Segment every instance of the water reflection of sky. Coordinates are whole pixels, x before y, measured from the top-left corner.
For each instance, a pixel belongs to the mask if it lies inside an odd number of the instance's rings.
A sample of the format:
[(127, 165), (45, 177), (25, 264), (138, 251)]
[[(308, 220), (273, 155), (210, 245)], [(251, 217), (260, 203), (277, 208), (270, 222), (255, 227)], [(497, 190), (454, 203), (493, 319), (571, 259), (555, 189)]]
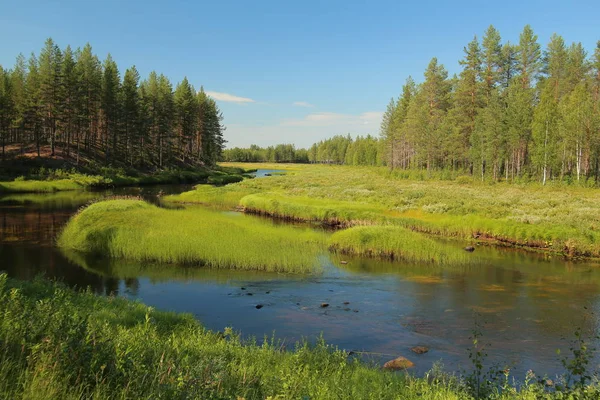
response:
[[(596, 317), (586, 318), (585, 306), (597, 311), (600, 280), (600, 269), (589, 263), (573, 264), (535, 254), (479, 247), (475, 253), (482, 259), (480, 264), (463, 267), (442, 267), (404, 264), (360, 259), (344, 259), (348, 264), (341, 264), (342, 258), (326, 255), (322, 256), (323, 274), (316, 276), (296, 276), (236, 271), (222, 271), (159, 265), (143, 265), (129, 262), (66, 257), (54, 248), (53, 240), (71, 213), (80, 206), (72, 197), (30, 195), (25, 199), (0, 200), (0, 268), (21, 279), (30, 279), (41, 273), (79, 287), (90, 286), (100, 294), (113, 293), (139, 299), (159, 309), (190, 312), (211, 329), (220, 330), (230, 326), (248, 336), (261, 337), (274, 334), (289, 343), (304, 337), (313, 340), (322, 333), (327, 341), (348, 350), (364, 351), (377, 361), (403, 354), (416, 362), (416, 372), (425, 372), (435, 361), (442, 360), (448, 370), (457, 371), (468, 368), (467, 349), (470, 345), (469, 337), (477, 319), (484, 325), (484, 341), (493, 344), (489, 351), (491, 362), (515, 364), (517, 377), (522, 377), (529, 368), (552, 375), (560, 367), (556, 354), (557, 347), (567, 351), (568, 343), (563, 337), (571, 338), (576, 327), (595, 328), (598, 322)], [(429, 353), (417, 356), (408, 350), (417, 344), (432, 348)], [(98, 194), (83, 195), (80, 200), (85, 203)], [(144, 196), (153, 196), (152, 189), (145, 188)]]

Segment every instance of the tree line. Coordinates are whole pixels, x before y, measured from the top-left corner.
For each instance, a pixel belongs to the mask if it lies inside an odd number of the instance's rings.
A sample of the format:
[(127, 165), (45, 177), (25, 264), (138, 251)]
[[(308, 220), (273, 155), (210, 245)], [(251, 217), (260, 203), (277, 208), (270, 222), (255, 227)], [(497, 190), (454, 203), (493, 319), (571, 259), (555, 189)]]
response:
[(264, 162), (287, 163), (309, 163), (308, 151), (302, 148), (298, 149), (292, 144), (279, 144), (275, 146), (269, 146), (264, 148), (254, 144), (247, 148), (243, 148), (237, 147), (224, 150), (222, 160), (228, 162)]
[(0, 67), (0, 142), (3, 161), (7, 155), (7, 148), (13, 149), (17, 156), (32, 152), (40, 156), (43, 149), (48, 149), (49, 156), (61, 155), (79, 165), (83, 158), (108, 165), (122, 165), (140, 169), (211, 165), (220, 158), (225, 143), (223, 117), (214, 100), (207, 96), (202, 87), (198, 92), (185, 78), (174, 87), (165, 75), (152, 72), (142, 81), (135, 66), (126, 69), (122, 78), (116, 63), (109, 54), (101, 63), (88, 43), (81, 49), (61, 48), (49, 38), (38, 55), (32, 53), (27, 61), (23, 55), (19, 55), (12, 70)]
[(514, 180), (524, 176), (539, 178), (544, 183), (549, 179), (573, 179), (593, 178), (598, 181), (600, 174), (600, 41), (590, 58), (581, 43), (566, 44), (561, 36), (554, 34), (544, 51), (530, 26), (526, 26), (520, 35), (518, 44), (502, 43), (499, 32), (491, 25), (480, 40), (476, 36), (464, 49), (464, 57), (460, 62), (462, 69), (459, 75), (449, 78), (446, 69), (434, 57), (426, 68), (423, 82), (418, 84), (409, 76), (398, 99), (391, 99), (382, 121), (381, 134), (385, 162), (391, 169), (442, 169), (463, 170), (481, 178)]
[(297, 148), (292, 144), (281, 144), (264, 148), (253, 144), (248, 148), (241, 148), (237, 147), (223, 151), (223, 161), (232, 162), (264, 162), (287, 163), (316, 163), (358, 165), (383, 165), (382, 152), (382, 141), (375, 137), (369, 135), (362, 137), (353, 138), (349, 135), (338, 135), (314, 144), (308, 149)]

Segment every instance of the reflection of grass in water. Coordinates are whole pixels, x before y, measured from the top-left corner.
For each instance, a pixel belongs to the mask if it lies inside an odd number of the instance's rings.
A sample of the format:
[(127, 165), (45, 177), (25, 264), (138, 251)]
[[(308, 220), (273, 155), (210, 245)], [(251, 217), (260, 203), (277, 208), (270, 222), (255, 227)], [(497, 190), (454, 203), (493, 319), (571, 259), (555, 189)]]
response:
[(95, 199), (102, 197), (104, 196), (100, 193), (89, 192), (83, 191), (76, 191), (72, 192), (61, 192), (42, 194), (13, 194), (0, 196), (0, 203), (11, 204), (30, 205), (36, 208), (49, 210), (56, 209), (75, 208)]
[(198, 208), (179, 210), (166, 210), (136, 200), (114, 200), (95, 203), (73, 217), (59, 237), (58, 244), (63, 248), (87, 253), (108, 255), (112, 257), (151, 262), (196, 265), (206, 265), (211, 267), (297, 273), (314, 272), (317, 252), (323, 247), (324, 235), (315, 231), (290, 227), (277, 227), (254, 220), (233, 217), (228, 215)]
[(234, 281), (261, 281), (291, 279), (293, 275), (285, 275), (260, 271), (252, 271), (194, 267), (169, 264), (143, 263), (138, 261), (107, 259), (87, 255), (73, 251), (63, 250), (62, 254), (71, 261), (88, 271), (101, 276), (120, 279), (139, 278), (148, 278), (154, 282), (162, 282), (175, 280), (180, 281), (205, 281), (219, 283), (228, 283)]

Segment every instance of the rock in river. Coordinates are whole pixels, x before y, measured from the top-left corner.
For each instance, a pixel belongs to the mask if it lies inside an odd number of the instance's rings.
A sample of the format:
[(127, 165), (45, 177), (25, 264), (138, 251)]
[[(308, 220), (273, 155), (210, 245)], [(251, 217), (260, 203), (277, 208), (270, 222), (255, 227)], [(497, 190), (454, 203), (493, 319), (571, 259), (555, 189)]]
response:
[(428, 352), (429, 350), (427, 347), (423, 346), (416, 346), (412, 348), (411, 347), (411, 352), (412, 351), (417, 354), (423, 354)]
[(387, 370), (401, 370), (410, 368), (414, 366), (414, 363), (404, 357), (400, 356), (395, 359), (389, 361), (384, 364), (383, 368)]

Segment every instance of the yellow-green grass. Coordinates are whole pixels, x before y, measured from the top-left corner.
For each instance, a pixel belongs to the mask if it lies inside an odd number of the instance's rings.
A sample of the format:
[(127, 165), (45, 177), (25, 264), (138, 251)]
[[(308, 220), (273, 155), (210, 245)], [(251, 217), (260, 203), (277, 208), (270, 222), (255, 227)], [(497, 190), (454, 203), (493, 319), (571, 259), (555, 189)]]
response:
[(87, 191), (62, 191), (50, 193), (23, 193), (0, 195), (0, 203), (5, 204), (12, 204), (27, 205), (33, 208), (54, 210), (67, 208), (70, 209), (78, 207), (102, 196), (102, 193)]
[(285, 219), (309, 221), (320, 221), (333, 225), (350, 225), (371, 224), (382, 220), (385, 212), (383, 207), (366, 203), (351, 202), (335, 200), (326, 200), (304, 197), (291, 197), (273, 193), (257, 193), (259, 194), (248, 195), (240, 199), (239, 204), (246, 212), (267, 215)]
[[(323, 165), (294, 165), (289, 174), (261, 179), (248, 180), (226, 187), (227, 193), (235, 193), (228, 202), (232, 206), (236, 197), (244, 205), (243, 194), (254, 195), (252, 211), (266, 213), (277, 202), (277, 208), (287, 213), (286, 218), (317, 219), (321, 216), (334, 214), (337, 220), (345, 219), (349, 222), (359, 214), (361, 223), (366, 223), (364, 210), (372, 211), (367, 217), (370, 223), (399, 225), (423, 232), (466, 239), (476, 239), (557, 252), (571, 256), (600, 257), (600, 190), (574, 186), (542, 186), (538, 184), (484, 184), (477, 181), (410, 180), (399, 178), (402, 174), (391, 173), (384, 167), (358, 167)], [(175, 202), (185, 199), (189, 203), (195, 202), (195, 196), (208, 203), (210, 199), (193, 191), (168, 199)], [(218, 190), (211, 195), (218, 197), (226, 193)], [(285, 167), (277, 165), (267, 167)]]
[(61, 191), (68, 191), (83, 190), (89, 187), (96, 185), (104, 184), (104, 178), (97, 176), (78, 175), (77, 177), (55, 180), (17, 180), (10, 182), (0, 182), (0, 193), (49, 193)]
[(49, 171), (49, 175), (39, 176), (34, 179), (27, 179), (21, 177), (9, 182), (0, 182), (0, 194), (5, 193), (49, 193), (61, 191), (70, 191), (112, 187), (163, 184), (194, 183), (202, 182), (217, 185), (223, 185), (242, 181), (245, 169), (229, 167), (220, 167), (214, 170), (202, 168), (193, 171), (185, 170), (168, 170), (145, 174), (127, 175), (122, 170), (105, 169), (101, 170), (99, 175), (89, 175), (61, 170)]
[(398, 226), (357, 226), (334, 233), (328, 240), (330, 250), (345, 254), (384, 258), (419, 263), (428, 263), (441, 265), (450, 264), (471, 264), (480, 262), (477, 256), (457, 247), (438, 242), (423, 235)]
[(326, 237), (312, 230), (293, 227), (276, 227), (267, 222), (241, 216), (229, 215), (200, 208), (177, 210), (162, 209), (142, 201), (121, 199), (98, 202), (87, 207), (72, 218), (59, 236), (58, 243), (61, 248), (89, 254), (95, 254), (146, 262), (155, 262), (191, 265), (205, 265), (210, 267), (297, 273), (313, 272), (317, 265), (317, 254), (322, 248)]

